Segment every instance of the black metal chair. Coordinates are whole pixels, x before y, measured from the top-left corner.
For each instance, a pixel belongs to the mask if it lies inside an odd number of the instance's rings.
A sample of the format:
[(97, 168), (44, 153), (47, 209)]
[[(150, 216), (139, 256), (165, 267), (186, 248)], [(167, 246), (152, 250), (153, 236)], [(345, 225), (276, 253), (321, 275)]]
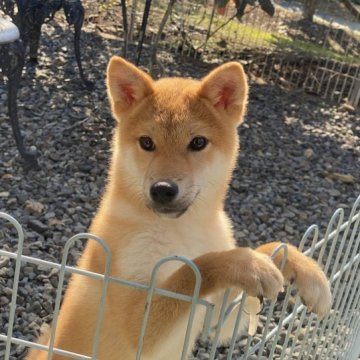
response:
[(19, 30), (12, 22), (0, 17), (0, 66), (4, 74), (8, 80), (8, 108), (9, 116), (15, 139), (18, 149), (21, 155), (30, 166), (37, 166), (36, 154), (36, 150), (30, 151), (25, 149), (19, 126), (17, 111), (17, 95), (19, 84), (21, 79), (21, 75), (24, 64), (24, 47), (20, 38)]
[(31, 61), (37, 63), (38, 48), (42, 25), (52, 20), (56, 12), (63, 9), (67, 22), (70, 26), (74, 26), (74, 46), (75, 54), (81, 78), (86, 86), (90, 91), (93, 87), (93, 83), (87, 80), (84, 75), (81, 59), (80, 40), (81, 29), (84, 21), (84, 9), (80, 0), (0, 0), (0, 8), (3, 12), (11, 17), (20, 30), (20, 35), (25, 48), (29, 47), (29, 56)]
[(74, 48), (80, 76), (87, 89), (92, 90), (94, 84), (85, 78), (81, 60), (80, 41), (80, 36), (84, 18), (84, 9), (80, 0), (0, 0), (0, 9), (13, 20), (14, 24), (7, 20), (1, 17), (2, 35), (3, 40), (0, 43), (0, 64), (4, 73), (9, 79), (8, 86), (8, 92), (9, 114), (16, 142), (21, 155), (30, 166), (37, 166), (36, 155), (36, 150), (32, 151), (27, 151), (24, 147), (18, 122), (16, 102), (17, 92), (24, 63), (24, 55), (28, 46), (30, 62), (37, 63), (38, 49), (42, 25), (52, 20), (56, 12), (63, 9), (68, 24), (74, 26)]

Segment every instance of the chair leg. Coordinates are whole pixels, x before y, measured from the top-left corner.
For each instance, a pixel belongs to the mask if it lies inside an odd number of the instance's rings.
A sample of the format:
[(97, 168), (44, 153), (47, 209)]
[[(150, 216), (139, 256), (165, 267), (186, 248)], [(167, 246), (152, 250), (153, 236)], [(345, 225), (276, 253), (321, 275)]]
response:
[(29, 166), (34, 167), (38, 167), (36, 152), (36, 150), (27, 150), (24, 145), (18, 121), (17, 106), (17, 94), (21, 78), (22, 71), (24, 64), (24, 49), (22, 44), (19, 40), (15, 42), (7, 45), (8, 49), (5, 49), (4, 54), (3, 70), (8, 78), (8, 106), (9, 116), (14, 135), (15, 141), (20, 154)]
[(82, 5), (80, 0), (78, 1), (65, 1), (63, 6), (66, 19), (69, 25), (74, 25), (74, 47), (75, 55), (79, 70), (80, 76), (85, 85), (88, 90), (92, 90), (94, 87), (94, 83), (86, 79), (83, 69), (81, 59), (80, 41), (81, 29), (83, 24), (84, 18), (84, 9)]
[(32, 27), (27, 29), (28, 33), (29, 50), (29, 54), (30, 62), (37, 64), (38, 53), (39, 43), (41, 32), (41, 28), (42, 24), (34, 24), (31, 26)]

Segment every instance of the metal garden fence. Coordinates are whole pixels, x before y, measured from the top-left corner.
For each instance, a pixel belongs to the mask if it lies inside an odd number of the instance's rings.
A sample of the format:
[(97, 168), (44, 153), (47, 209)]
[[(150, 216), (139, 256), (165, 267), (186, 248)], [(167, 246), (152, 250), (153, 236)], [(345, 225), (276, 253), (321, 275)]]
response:
[[(275, 15), (271, 17), (258, 6), (246, 5), (241, 17), (235, 3), (241, 3), (245, 1), (221, 0), (168, 0), (134, 0), (121, 2), (121, 8), (116, 1), (112, 8), (115, 23), (123, 25), (119, 30), (124, 40), (123, 55), (149, 66), (153, 72), (164, 70), (163, 63), (177, 61), (182, 57), (211, 62), (220, 62), (233, 59), (241, 61), (255, 77), (285, 85), (291, 88), (302, 88), (309, 92), (340, 102), (346, 101), (355, 107), (360, 104), (360, 7), (352, 12), (345, 10), (339, 13), (333, 7), (337, 4), (350, 4), (350, 0), (320, 0), (320, 9), (315, 15), (314, 24), (302, 20), (301, 1), (272, 0), (275, 6)], [(99, 11), (99, 2), (85, 1), (90, 13)], [(253, 4), (257, 1), (246, 1)]]
[[(201, 279), (199, 271), (190, 260), (180, 257), (170, 257), (160, 260), (153, 269), (150, 283), (146, 285), (111, 277), (108, 272), (111, 255), (105, 242), (92, 234), (78, 234), (68, 240), (65, 246), (61, 263), (54, 263), (23, 255), (24, 234), (20, 224), (8, 214), (0, 213), (0, 218), (14, 226), (17, 234), (18, 246), (17, 252), (0, 250), (0, 256), (10, 258), (14, 266), (14, 279), (6, 333), (0, 329), (0, 351), (2, 345), (5, 350), (4, 360), (9, 360), (14, 346), (18, 345), (47, 350), (51, 359), (52, 354), (62, 354), (74, 359), (96, 359), (96, 350), (99, 336), (95, 337), (94, 351), (91, 357), (37, 344), (14, 336), (13, 331), (19, 319), (16, 304), (22, 265), (28, 263), (59, 270), (59, 277), (53, 319), (53, 336), (62, 296), (65, 274), (75, 273), (103, 280), (103, 296), (106, 292), (107, 284), (111, 282), (120, 286), (128, 286), (147, 291), (147, 299), (136, 359), (141, 359), (142, 344), (153, 294), (175, 298), (192, 303), (185, 340), (183, 354), (177, 354), (178, 358), (185, 359), (186, 350), (189, 346), (188, 341), (196, 305), (205, 306), (206, 314), (201, 338), (203, 342), (208, 341), (208, 335), (212, 333), (206, 359), (319, 359), (357, 360), (360, 355), (360, 235), (360, 195), (354, 204), (346, 222), (344, 209), (338, 209), (331, 218), (324, 237), (319, 238), (319, 228), (314, 224), (304, 234), (299, 247), (306, 254), (324, 265), (324, 270), (331, 282), (333, 297), (332, 311), (321, 321), (313, 314), (307, 314), (306, 309), (289, 284), (282, 300), (266, 303), (260, 317), (263, 321), (261, 326), (255, 326), (256, 335), (253, 331), (239, 342), (238, 337), (239, 325), (246, 312), (248, 298), (245, 294), (226, 307), (229, 290), (225, 290), (223, 304), (215, 326), (211, 326), (213, 304), (197, 297)], [(167, 261), (181, 261), (189, 265), (193, 270), (197, 278), (193, 297), (187, 296), (155, 288), (157, 271)], [(100, 243), (108, 259), (104, 274), (93, 273), (67, 265), (69, 251), (74, 243), (81, 239), (89, 239)], [(217, 353), (218, 340), (222, 327), (231, 311), (238, 311), (232, 338), (224, 356)], [(100, 332), (101, 315), (104, 311), (104, 295), (99, 307), (98, 327), (96, 334)], [(275, 252), (283, 251), (285, 262), (287, 249), (284, 243)]]

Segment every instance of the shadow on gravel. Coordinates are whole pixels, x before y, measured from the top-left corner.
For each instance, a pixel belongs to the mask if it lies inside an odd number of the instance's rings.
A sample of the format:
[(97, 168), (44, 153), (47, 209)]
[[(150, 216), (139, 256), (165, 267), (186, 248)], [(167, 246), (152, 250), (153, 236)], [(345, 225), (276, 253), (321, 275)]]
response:
[[(340, 112), (337, 105), (333, 105), (317, 97), (304, 96), (300, 93), (288, 93), (279, 88), (268, 86), (254, 86), (251, 91), (248, 115), (245, 123), (240, 129), (241, 151), (228, 199), (228, 209), (235, 223), (237, 237), (240, 244), (252, 244), (277, 239), (297, 244), (300, 240), (303, 233), (312, 223), (320, 224), (322, 232), (333, 212), (340, 206), (349, 209), (360, 192), (360, 133), (359, 124), (356, 125), (356, 115)], [(332, 174), (349, 175), (353, 182), (345, 183), (343, 179), (338, 181), (333, 180)]]

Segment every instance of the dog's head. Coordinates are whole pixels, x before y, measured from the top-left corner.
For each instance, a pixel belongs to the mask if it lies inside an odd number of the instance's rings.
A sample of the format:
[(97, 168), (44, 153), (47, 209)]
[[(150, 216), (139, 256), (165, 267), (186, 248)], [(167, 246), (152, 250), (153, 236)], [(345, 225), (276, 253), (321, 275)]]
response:
[(169, 217), (179, 217), (191, 206), (214, 206), (214, 201), (223, 201), (236, 158), (238, 147), (237, 126), (242, 122), (247, 102), (247, 82), (242, 66), (235, 62), (228, 63), (215, 69), (200, 81), (180, 78), (167, 78), (155, 81), (138, 68), (119, 57), (113, 57), (110, 61), (107, 73), (107, 82), (108, 92), (114, 116), (119, 124), (115, 131), (114, 154), (112, 162), (112, 177), (121, 178), (121, 187), (133, 195), (134, 201), (139, 201), (157, 213)]

